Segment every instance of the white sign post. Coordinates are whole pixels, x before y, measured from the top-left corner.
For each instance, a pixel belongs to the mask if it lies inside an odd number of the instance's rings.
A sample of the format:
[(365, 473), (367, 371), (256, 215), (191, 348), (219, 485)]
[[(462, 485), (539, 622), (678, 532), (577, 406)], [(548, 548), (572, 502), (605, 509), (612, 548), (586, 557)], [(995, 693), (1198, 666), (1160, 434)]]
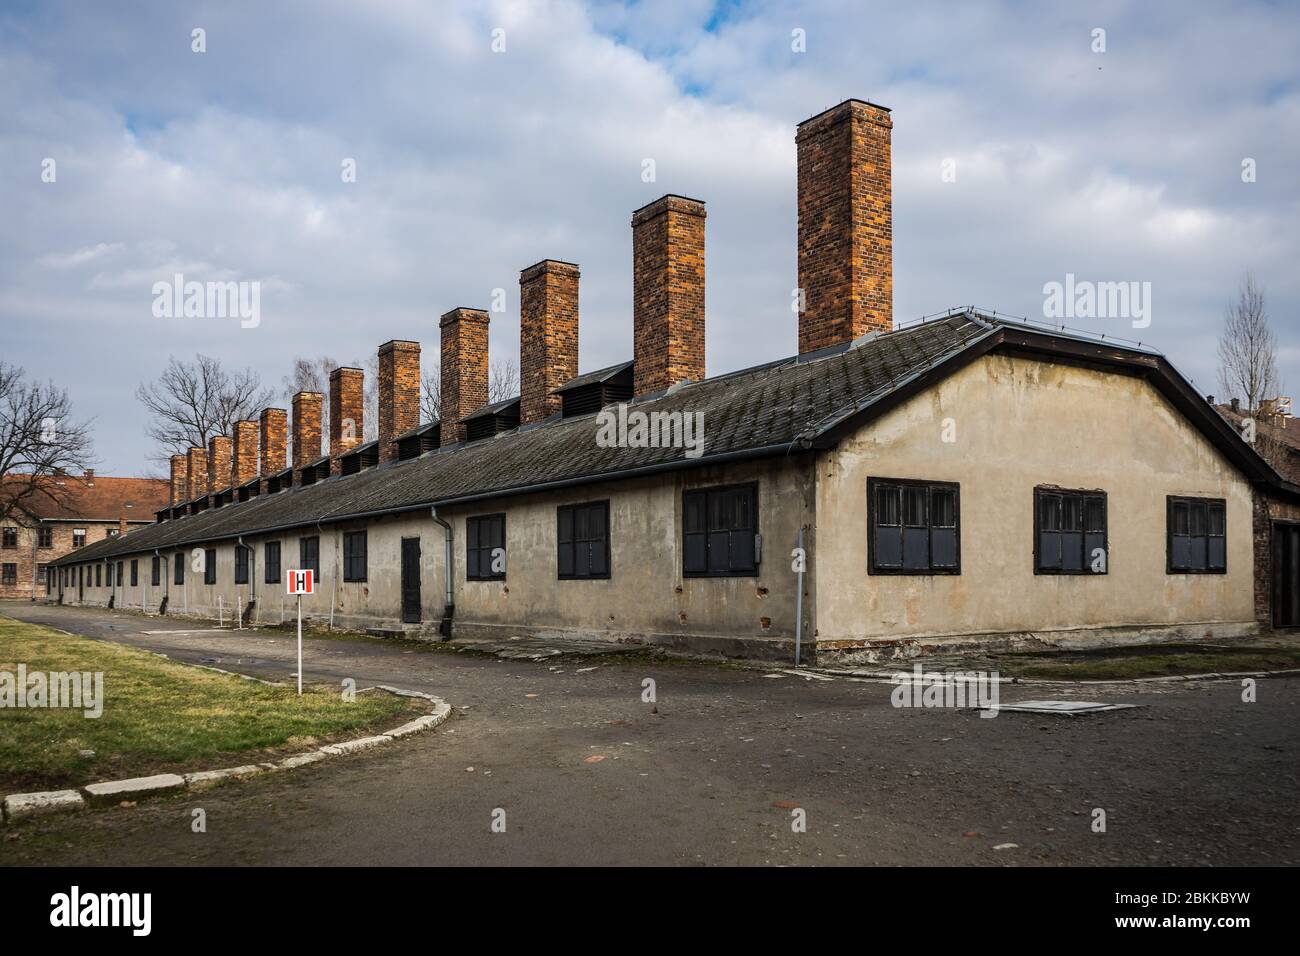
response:
[(298, 696), (302, 695), (303, 656), (302, 651), (302, 595), (314, 593), (314, 574), (312, 569), (291, 569), (286, 572), (286, 594), (297, 596), (297, 656), (298, 664), (297, 673), (298, 677), (297, 684)]

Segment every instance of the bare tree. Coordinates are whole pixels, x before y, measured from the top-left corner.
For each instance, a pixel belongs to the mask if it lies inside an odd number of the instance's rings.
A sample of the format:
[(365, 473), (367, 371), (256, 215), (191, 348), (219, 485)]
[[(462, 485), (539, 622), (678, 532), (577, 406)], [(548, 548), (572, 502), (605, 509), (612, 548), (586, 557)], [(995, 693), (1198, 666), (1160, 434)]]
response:
[(145, 433), (160, 446), (156, 458), (162, 460), (173, 454), (184, 454), (190, 447), (206, 447), (209, 439), (219, 435), (232, 435), (234, 422), (255, 417), (272, 399), (272, 390), (262, 387), (260, 377), (250, 368), (229, 371), (217, 359), (197, 354), (193, 362), (184, 362), (171, 357), (166, 368), (157, 380), (139, 385), (135, 396), (152, 416)]
[(74, 421), (67, 392), (51, 383), (42, 384), (28, 379), (23, 369), (0, 362), (0, 520), (11, 520), (26, 505), (41, 502), (59, 504), (80, 479), (69, 476), (69, 480), (58, 482), (51, 480), (58, 473), (84, 472), (86, 466), (93, 463), (88, 423)]
[(1244, 408), (1254, 414), (1266, 398), (1276, 397), (1279, 382), (1276, 361), (1276, 340), (1267, 318), (1264, 292), (1249, 273), (1243, 277), (1237, 300), (1228, 307), (1223, 330), (1218, 342), (1219, 382), (1227, 398), (1240, 398)]
[[(519, 392), (519, 371), (514, 361), (509, 359), (501, 359), (491, 365), (488, 386), (488, 404), (493, 403), (517, 396)], [(441, 421), (440, 370), (436, 368), (421, 378), (421, 421), (426, 422)]]
[(1278, 396), (1280, 384), (1276, 360), (1276, 338), (1268, 320), (1264, 292), (1251, 273), (1243, 275), (1236, 301), (1229, 305), (1218, 344), (1218, 379), (1226, 399), (1239, 399), (1245, 419), (1243, 433), (1261, 455), (1276, 468), (1287, 453), (1273, 431), (1275, 414), (1270, 402)]

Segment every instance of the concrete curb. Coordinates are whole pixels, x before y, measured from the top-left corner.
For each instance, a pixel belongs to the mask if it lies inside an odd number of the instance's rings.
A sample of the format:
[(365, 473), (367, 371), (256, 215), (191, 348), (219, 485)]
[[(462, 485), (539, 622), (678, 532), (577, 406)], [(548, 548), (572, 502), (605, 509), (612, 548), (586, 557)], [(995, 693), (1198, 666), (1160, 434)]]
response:
[(263, 773), (290, 770), (334, 757), (379, 747), (415, 733), (436, 728), (447, 720), (451, 713), (451, 706), (443, 699), (426, 693), (381, 685), (378, 689), (403, 697), (423, 699), (433, 704), (432, 711), (382, 734), (328, 745), (274, 762), (183, 774), (167, 774), (90, 784), (76, 789), (45, 792), (10, 794), (0, 804), (0, 818), (6, 823), (17, 822), (30, 817), (78, 811), (91, 807), (108, 807), (125, 800), (136, 801), (154, 796), (183, 792), (199, 792), (232, 780), (243, 780)]

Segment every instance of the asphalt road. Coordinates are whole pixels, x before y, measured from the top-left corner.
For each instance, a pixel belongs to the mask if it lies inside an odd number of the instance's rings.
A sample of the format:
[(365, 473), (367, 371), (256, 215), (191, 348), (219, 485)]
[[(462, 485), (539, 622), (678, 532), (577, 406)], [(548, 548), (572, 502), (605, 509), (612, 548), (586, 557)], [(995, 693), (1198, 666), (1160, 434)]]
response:
[[(1004, 713), (988, 720), (967, 709), (894, 709), (888, 684), (768, 676), (768, 670), (635, 657), (563, 658), (539, 663), (368, 640), (308, 640), (306, 678), (319, 682), (391, 683), (442, 695), (454, 706), (454, 718), (439, 729), (373, 752), (142, 805), (0, 827), (0, 864), (237, 864), (374, 865), (558, 864), (1171, 865), (1292, 864), (1300, 858), (1300, 680), (1261, 680), (1256, 703), (1242, 703), (1240, 681), (1226, 680), (1079, 688), (1003, 687), (1002, 702), (1046, 697), (1140, 703), (1139, 709), (1076, 717)], [(7, 603), (0, 613), (256, 675), (284, 679), (294, 670), (294, 635), (276, 631), (216, 631), (192, 622)], [(207, 833), (191, 832), (191, 809), (206, 811)], [(1106, 833), (1093, 833), (1093, 808), (1106, 809)], [(641, 700), (646, 677), (656, 681), (656, 704)], [(806, 833), (792, 830), (795, 809), (806, 813)], [(492, 821), (504, 811), (505, 833), (493, 832)]]

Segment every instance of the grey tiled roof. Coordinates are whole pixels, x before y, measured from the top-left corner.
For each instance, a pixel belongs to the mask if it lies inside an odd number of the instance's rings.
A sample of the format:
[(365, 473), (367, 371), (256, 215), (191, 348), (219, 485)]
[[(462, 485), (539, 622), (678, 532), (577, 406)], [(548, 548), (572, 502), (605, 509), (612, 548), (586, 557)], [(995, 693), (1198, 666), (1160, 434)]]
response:
[(549, 421), (540, 426), (439, 449), (406, 461), (390, 461), (352, 475), (340, 476), (134, 530), (125, 536), (94, 543), (63, 560), (65, 564), (151, 549), (174, 549), (214, 540), (308, 526), (367, 515), (412, 510), (471, 498), (500, 496), (545, 486), (579, 483), (647, 471), (673, 469), (730, 458), (794, 452), (808, 446), (820, 434), (993, 332), (996, 324), (966, 312), (867, 339), (859, 343), (715, 377), (634, 402), (629, 408), (647, 412), (703, 413), (704, 455), (690, 460), (681, 448), (600, 447), (596, 441), (598, 426), (596, 414)]

